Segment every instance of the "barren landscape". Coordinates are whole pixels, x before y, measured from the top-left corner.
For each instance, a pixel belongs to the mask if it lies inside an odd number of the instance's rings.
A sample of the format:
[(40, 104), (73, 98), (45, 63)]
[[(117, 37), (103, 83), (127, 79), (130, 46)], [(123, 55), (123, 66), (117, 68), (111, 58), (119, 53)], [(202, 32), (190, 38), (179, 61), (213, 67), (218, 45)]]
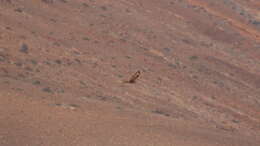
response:
[[(260, 0), (254, 0), (0, 0), (0, 146), (257, 146), (260, 142)], [(126, 82), (137, 70), (141, 73), (134, 83)]]

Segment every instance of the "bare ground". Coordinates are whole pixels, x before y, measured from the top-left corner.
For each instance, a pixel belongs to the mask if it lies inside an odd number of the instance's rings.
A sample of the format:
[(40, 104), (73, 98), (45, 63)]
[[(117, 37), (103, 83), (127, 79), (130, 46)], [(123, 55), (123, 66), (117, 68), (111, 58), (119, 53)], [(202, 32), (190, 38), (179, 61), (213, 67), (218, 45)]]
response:
[[(171, 146), (175, 145), (188, 146), (225, 146), (255, 146), (260, 143), (260, 23), (259, 2), (255, 0), (144, 0), (120, 0), (114, 1), (96, 0), (0, 0), (0, 119), (0, 145), (7, 146), (72, 146), (105, 146)], [(135, 84), (128, 84), (121, 82), (129, 77), (138, 70), (142, 72)]]

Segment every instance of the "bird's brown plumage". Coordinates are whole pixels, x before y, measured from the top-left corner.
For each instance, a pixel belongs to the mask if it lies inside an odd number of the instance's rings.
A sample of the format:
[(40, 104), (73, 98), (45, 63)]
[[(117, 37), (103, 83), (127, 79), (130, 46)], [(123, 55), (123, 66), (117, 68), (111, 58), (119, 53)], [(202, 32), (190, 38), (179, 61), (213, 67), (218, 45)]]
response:
[(136, 80), (140, 77), (141, 71), (138, 70), (134, 75), (132, 75), (130, 79), (124, 82), (127, 83), (135, 83)]

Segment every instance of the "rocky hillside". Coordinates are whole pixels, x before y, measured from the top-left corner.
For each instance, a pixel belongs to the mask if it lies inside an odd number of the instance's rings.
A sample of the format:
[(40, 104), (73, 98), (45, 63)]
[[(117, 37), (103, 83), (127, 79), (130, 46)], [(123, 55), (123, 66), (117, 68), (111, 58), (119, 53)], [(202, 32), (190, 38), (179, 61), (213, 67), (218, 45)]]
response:
[[(0, 0), (0, 119), (0, 145), (7, 146), (25, 146), (29, 145), (54, 146), (83, 146), (87, 145), (108, 146), (153, 146), (170, 146), (175, 145), (192, 146), (224, 146), (255, 146), (259, 143), (260, 127), (260, 1), (254, 0), (115, 0)], [(138, 70), (142, 73), (136, 82), (131, 84), (123, 82)]]

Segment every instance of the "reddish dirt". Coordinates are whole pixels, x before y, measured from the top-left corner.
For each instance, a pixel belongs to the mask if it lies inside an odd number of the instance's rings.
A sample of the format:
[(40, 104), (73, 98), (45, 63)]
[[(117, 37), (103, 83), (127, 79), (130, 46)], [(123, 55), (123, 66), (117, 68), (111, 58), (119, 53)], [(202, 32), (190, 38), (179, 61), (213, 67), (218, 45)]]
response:
[[(257, 146), (260, 142), (260, 3), (256, 0), (121, 0), (113, 1), (103, 0), (0, 0), (0, 116), (0, 146), (87, 146), (171, 146), (175, 145), (188, 146)], [(123, 83), (137, 71), (141, 70), (141, 75), (135, 83)]]

